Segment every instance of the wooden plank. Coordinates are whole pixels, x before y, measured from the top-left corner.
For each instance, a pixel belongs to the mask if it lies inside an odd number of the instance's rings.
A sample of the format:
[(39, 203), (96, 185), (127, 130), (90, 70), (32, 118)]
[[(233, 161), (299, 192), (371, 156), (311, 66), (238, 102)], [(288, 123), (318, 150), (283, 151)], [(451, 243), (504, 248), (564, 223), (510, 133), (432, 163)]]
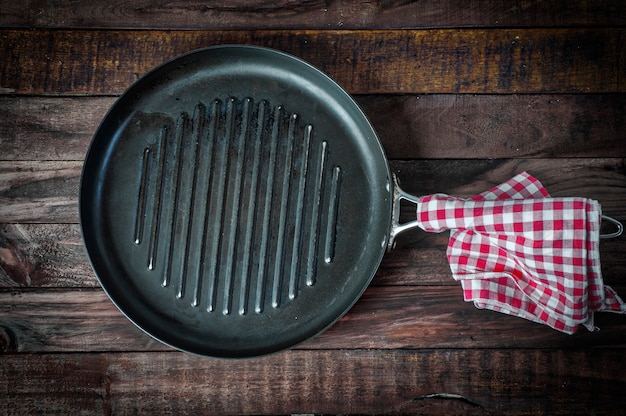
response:
[(538, 95), (378, 95), (356, 96), (357, 100), (376, 130), (387, 154), (390, 159), (436, 158), (481, 159), (519, 157), (531, 158), (540, 157), (623, 157), (626, 152), (626, 119), (623, 113), (626, 103), (626, 95), (562, 95), (542, 94)]
[[(444, 158), (465, 159), (561, 157), (626, 157), (626, 119), (623, 114), (626, 103), (626, 95), (564, 95), (543, 94), (539, 95), (359, 95), (355, 97), (377, 132), (389, 159)], [(0, 96), (0, 160), (83, 160), (92, 136), (115, 97), (44, 97)]]
[[(0, 320), (0, 342), (3, 352), (33, 352), (45, 345), (42, 349), (68, 352), (89, 351), (168, 350), (169, 348), (145, 334), (135, 326), (111, 303), (102, 290), (97, 289), (69, 290), (51, 290), (35, 292), (0, 292), (0, 296), (9, 302), (1, 307)], [(30, 313), (39, 308), (39, 318)], [(94, 327), (97, 319), (99, 324)]]
[(500, 26), (504, 27), (523, 26), (618, 26), (626, 23), (626, 8), (621, 2), (601, 1), (587, 2), (562, 0), (550, 2), (521, 2), (478, 0), (460, 3), (452, 0), (440, 1), (431, 0), (414, 2), (394, 1), (355, 3), (344, 0), (328, 2), (302, 1), (215, 1), (204, 3), (188, 0), (164, 3), (156, 0), (127, 1), (111, 4), (102, 0), (96, 1), (78, 0), (70, 4), (58, 3), (52, 4), (40, 1), (18, 2), (3, 0), (0, 4), (0, 27), (68, 27), (190, 29), (289, 29), (295, 27), (313, 29), (333, 28), (354, 29), (375, 29), (476, 26)]
[(0, 91), (23, 94), (120, 94), (142, 74), (176, 55), (206, 46), (229, 43), (242, 43), (268, 46), (299, 56), (326, 72), (351, 93), (358, 94), (387, 93), (598, 93), (625, 92), (626, 86), (624, 82), (626, 44), (622, 41), (626, 29), (452, 29), (369, 31), (242, 31), (32, 30), (6, 29), (0, 33), (0, 47), (5, 57), (0, 63)]
[[(505, 159), (483, 160), (433, 160), (391, 161), (391, 169), (398, 175), (406, 191), (418, 195), (442, 192), (464, 197), (485, 191), (524, 170), (540, 179), (553, 196), (581, 196), (600, 200), (606, 214), (614, 216), (619, 219), (626, 218), (626, 175), (622, 158), (564, 158), (560, 159)], [(76, 161), (0, 161), (0, 223), (78, 223), (77, 199), (82, 162)]]
[(603, 205), (607, 214), (612, 212), (617, 218), (624, 215), (619, 201), (624, 199), (626, 173), (623, 159), (613, 159), (576, 158), (572, 159), (504, 159), (482, 160), (390, 160), (391, 169), (398, 177), (404, 190), (415, 195), (422, 195), (441, 192), (461, 197), (469, 197), (489, 189), (512, 177), (519, 172), (525, 171), (539, 179), (553, 197), (580, 196), (599, 200)]
[[(1, 224), (0, 229), (0, 289), (59, 287), (87, 288), (98, 286), (84, 249), (79, 227), (75, 224)], [(386, 254), (372, 283), (376, 286), (417, 285), (458, 285), (452, 279), (446, 256), (448, 233), (433, 234), (415, 230), (400, 237), (399, 243), (394, 250)], [(604, 280), (609, 284), (623, 284), (623, 276), (626, 272), (626, 239), (620, 238), (600, 242), (600, 253)], [(409, 219), (412, 214), (410, 208), (404, 218)]]
[(77, 201), (82, 162), (70, 161), (13, 161), (11, 162), (0, 162), (0, 222), (4, 223), (19, 222), (31, 222), (38, 223), (58, 222), (62, 223), (71, 222), (78, 223), (78, 214)]
[[(372, 283), (374, 285), (457, 285), (452, 279), (446, 255), (449, 233), (445, 232), (440, 234), (426, 233), (420, 230), (412, 230), (398, 237), (398, 244), (394, 250), (386, 254)], [(623, 277), (626, 272), (626, 239), (622, 238), (601, 241), (599, 248), (604, 281), (608, 284), (614, 285), (623, 283)], [(620, 216), (622, 223), (626, 221)]]
[(0, 160), (39, 160), (43, 161), (62, 160), (83, 160), (92, 137), (100, 122), (115, 99), (111, 97), (93, 97), (70, 98), (0, 96)]
[[(84, 248), (79, 224), (0, 224), (0, 289), (31, 288), (91, 288), (99, 286)], [(385, 256), (373, 281), (373, 285), (424, 285), (441, 284), (456, 285), (452, 280), (445, 253), (448, 239), (448, 234), (428, 234), (417, 230), (405, 236), (399, 246), (393, 251)], [(612, 244), (606, 243), (601, 246), (601, 257), (608, 263), (609, 271), (604, 277), (610, 282), (618, 280), (626, 269), (626, 260), (622, 254), (626, 249), (626, 243), (619, 244), (621, 240), (615, 240)], [(412, 214), (407, 213), (407, 218)]]
[[(0, 224), (0, 289), (31, 288), (91, 288), (99, 286), (84, 248), (79, 225), (75, 224)], [(373, 285), (422, 285), (443, 284), (454, 285), (445, 254), (448, 238), (447, 234), (429, 234), (419, 231), (415, 231), (404, 237), (401, 244), (393, 251), (385, 256), (373, 281)], [(607, 265), (609, 272), (604, 275), (609, 282), (618, 281), (626, 269), (626, 260), (622, 254), (626, 249), (626, 242), (621, 244), (619, 239), (611, 243), (606, 243), (601, 246), (601, 254)]]
[(84, 248), (79, 226), (75, 224), (1, 224), (0, 229), (0, 288), (31, 287), (94, 287), (98, 285), (91, 268)]
[[(477, 309), (470, 303), (464, 302), (460, 285), (449, 286), (370, 286), (353, 308), (334, 326), (319, 336), (299, 345), (297, 349), (344, 349), (468, 348), (568, 348), (599, 347), (626, 348), (626, 316), (609, 313), (596, 313), (595, 324), (602, 330), (592, 333), (581, 327), (575, 335), (563, 334), (543, 325), (491, 311)], [(0, 292), (0, 351), (21, 353), (99, 351), (165, 351), (171, 349), (156, 341), (137, 328), (120, 313), (101, 289), (71, 290), (51, 290)], [(625, 286), (616, 286), (615, 290), (626, 295)]]
[(71, 414), (78, 409), (89, 414), (403, 414), (460, 414), (477, 415), (494, 414), (609, 415), (622, 414), (626, 367), (621, 350), (451, 350), (343, 351), (295, 351), (252, 360), (210, 360), (173, 352), (154, 353), (7, 355), (0, 361), (0, 409), (6, 413), (30, 414), (44, 411), (55, 414)]

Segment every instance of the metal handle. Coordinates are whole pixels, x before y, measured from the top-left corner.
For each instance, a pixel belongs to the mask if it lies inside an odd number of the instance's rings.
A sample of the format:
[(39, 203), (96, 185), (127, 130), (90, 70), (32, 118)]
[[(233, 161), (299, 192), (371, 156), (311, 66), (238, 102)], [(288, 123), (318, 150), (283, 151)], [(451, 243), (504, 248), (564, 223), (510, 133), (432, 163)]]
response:
[(616, 227), (616, 231), (612, 233), (604, 234), (600, 234), (599, 238), (603, 239), (607, 239), (619, 237), (623, 232), (623, 227), (622, 223), (618, 221), (611, 217), (604, 215), (602, 215), (602, 219), (603, 221), (607, 221), (611, 223)]
[(393, 173), (393, 192), (392, 215), (392, 220), (390, 234), (387, 247), (387, 251), (392, 250), (395, 246), (395, 238), (401, 233), (405, 231), (419, 226), (419, 221), (415, 220), (400, 224), (399, 220), (400, 216), (400, 203), (403, 199), (416, 204), (418, 203), (418, 197), (412, 195), (407, 193), (400, 188), (397, 176)]
[[(395, 246), (395, 240), (398, 235), (404, 231), (420, 226), (419, 220), (415, 220), (400, 224), (399, 220), (400, 216), (400, 204), (401, 200), (406, 200), (413, 203), (418, 204), (420, 198), (407, 193), (400, 188), (397, 176), (393, 173), (393, 193), (391, 229), (387, 246), (387, 251), (392, 250)], [(602, 214), (602, 220), (607, 221), (615, 226), (615, 232), (604, 234), (600, 234), (599, 238), (604, 239), (616, 238), (622, 235), (624, 228), (621, 222), (611, 217)]]

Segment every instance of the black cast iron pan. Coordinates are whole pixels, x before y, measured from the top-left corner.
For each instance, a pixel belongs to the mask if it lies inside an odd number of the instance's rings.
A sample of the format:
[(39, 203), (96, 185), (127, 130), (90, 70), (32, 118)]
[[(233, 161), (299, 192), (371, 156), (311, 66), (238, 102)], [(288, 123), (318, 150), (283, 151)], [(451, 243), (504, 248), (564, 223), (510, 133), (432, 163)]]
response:
[(86, 157), (80, 191), (80, 219), (87, 252), (100, 283), (118, 308), (141, 329), (164, 343), (195, 354), (222, 357), (250, 357), (287, 349), (325, 330), (349, 310), (369, 284), (395, 234), (412, 225), (398, 225), (398, 199), (408, 197), (393, 182), (383, 150), (370, 123), (349, 95), (327, 76), (301, 60), (273, 50), (246, 46), (220, 46), (194, 51), (174, 59), (148, 73), (125, 92), (111, 108), (98, 129)]

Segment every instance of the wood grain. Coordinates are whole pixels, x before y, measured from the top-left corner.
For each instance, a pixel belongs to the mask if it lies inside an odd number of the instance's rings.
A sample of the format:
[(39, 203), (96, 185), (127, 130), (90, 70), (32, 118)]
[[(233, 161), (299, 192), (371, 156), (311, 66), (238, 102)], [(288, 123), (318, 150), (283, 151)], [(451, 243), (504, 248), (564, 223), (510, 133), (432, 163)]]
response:
[(376, 95), (356, 96), (357, 101), (377, 131), (386, 153), (390, 159), (435, 159), (446, 158), (467, 159), (561, 157), (623, 157), (626, 153), (626, 118), (623, 110), (626, 106), (625, 95), (572, 95), (534, 94), (530, 95)]
[[(0, 289), (35, 288), (92, 288), (98, 286), (84, 249), (79, 227), (75, 224), (1, 224), (0, 229)], [(447, 233), (433, 234), (415, 230), (401, 236), (398, 246), (392, 251), (386, 254), (372, 282), (373, 286), (429, 285), (458, 285), (452, 279), (446, 256), (446, 249), (449, 237)], [(603, 241), (600, 245), (600, 253), (604, 281), (609, 284), (621, 284), (626, 270), (626, 239), (621, 238)], [(407, 213), (406, 219), (412, 214)]]
[[(623, 111), (626, 106), (626, 95), (557, 95), (551, 94), (513, 95), (359, 95), (355, 97), (377, 132), (389, 159), (455, 158), (462, 159), (572, 157), (626, 157), (626, 118)], [(83, 160), (92, 137), (108, 109), (116, 99), (112, 97), (48, 97), (0, 96), (0, 160)]]
[[(464, 197), (484, 191), (523, 170), (537, 176), (554, 196), (585, 196), (600, 200), (604, 213), (626, 222), (626, 82), (626, 3), (617, 1), (393, 0), (351, 2), (346, 0), (114, 1), (0, 0), (0, 414), (407, 414), (624, 415), (626, 316), (599, 312), (595, 320), (601, 331), (590, 333), (583, 328), (571, 337), (518, 318), (478, 309), (463, 300), (459, 284), (452, 279), (445, 255), (448, 236), (415, 230), (399, 237), (397, 249), (386, 255), (373, 282), (353, 309), (327, 332), (289, 351), (248, 360), (216, 360), (180, 353), (152, 339), (127, 320), (100, 288), (84, 251), (76, 212), (81, 167), (90, 139), (110, 105), (136, 79), (164, 61), (192, 49), (230, 42), (274, 47), (304, 59), (323, 70), (353, 94), (378, 132), (393, 170), (406, 190), (417, 195), (442, 191)], [(604, 280), (626, 299), (626, 237), (600, 243)], [(415, 210), (408, 204), (402, 207), (402, 220), (412, 219)]]
[(292, 351), (259, 359), (235, 361), (204, 359), (174, 352), (149, 353), (9, 355), (0, 360), (0, 408), (10, 414), (17, 409), (22, 413), (36, 413), (43, 410), (56, 414), (72, 413), (79, 408), (89, 414), (377, 414), (463, 414), (474, 415), (497, 414), (523, 415), (532, 414), (573, 415), (613, 415), (622, 413), (622, 398), (626, 385), (623, 374), (626, 369), (621, 350), (564, 350), (464, 350), (449, 350), (343, 351)]
[(19, 222), (58, 222), (62, 223), (78, 221), (78, 190), (82, 166), (82, 162), (68, 161), (14, 161), (10, 162), (0, 162), (0, 222), (4, 223)]
[[(0, 224), (0, 289), (31, 288), (91, 288), (99, 286), (96, 280), (85, 251), (79, 226), (75, 224), (8, 224)], [(396, 249), (386, 257), (373, 284), (399, 285), (406, 284), (453, 284), (450, 279), (450, 272), (444, 255), (448, 237), (444, 234), (434, 235), (416, 232), (405, 238), (411, 241), (411, 246)], [(610, 273), (609, 278), (622, 270), (620, 260), (622, 256), (613, 254), (622, 247), (618, 243), (614, 249), (606, 254), (616, 269), (615, 273)]]
[(87, 257), (83, 244), (80, 228), (77, 224), (1, 224), (0, 229), (0, 288), (31, 287), (96, 287), (97, 283)]
[[(619, 219), (626, 218), (626, 175), (623, 158), (564, 158), (556, 159), (428, 160), (392, 161), (391, 168), (399, 177), (406, 191), (418, 195), (442, 192), (464, 197), (480, 193), (495, 186), (523, 170), (540, 179), (553, 196), (580, 196), (600, 200), (605, 212)], [(0, 223), (78, 223), (78, 191), (82, 162), (76, 161), (0, 161)]]
[[(77, 222), (77, 189), (82, 162), (53, 162), (19, 161), (0, 163), (0, 219), (3, 224), (0, 230), (0, 279), (2, 287), (94, 287), (96, 283), (85, 255)], [(580, 196), (598, 199), (602, 203), (604, 212), (620, 220), (625, 218), (626, 183), (623, 159), (512, 159), (508, 160), (433, 160), (391, 161), (392, 170), (400, 177), (404, 189), (417, 195), (442, 192), (464, 197), (483, 192), (521, 171), (526, 170), (540, 179), (553, 196)], [(445, 253), (447, 235), (428, 234), (417, 229), (399, 237), (396, 250), (386, 256), (373, 284), (393, 285), (408, 284), (451, 284)], [(601, 248), (605, 277), (608, 282), (619, 282), (626, 269), (624, 239), (603, 242)], [(414, 209), (408, 204), (403, 207), (403, 221), (411, 220)]]
[(613, 159), (609, 158), (598, 159), (590, 158), (574, 158), (570, 159), (531, 159), (451, 160), (390, 160), (391, 169), (398, 177), (404, 190), (415, 195), (420, 195), (441, 192), (463, 197), (469, 197), (491, 188), (514, 176), (521, 171), (525, 171), (539, 179), (553, 197), (578, 196), (596, 199), (600, 201), (618, 217), (622, 215), (623, 210), (620, 206), (626, 184), (624, 180), (625, 170), (624, 160), (620, 158)]
[(90, 142), (100, 122), (116, 98), (110, 97), (91, 97), (71, 98), (0, 96), (0, 160), (38, 160), (42, 161), (65, 160), (84, 160)]
[[(302, 57), (330, 74), (352, 93), (372, 121), (404, 187), (414, 193), (448, 192), (462, 197), (478, 193), (525, 169), (541, 179), (554, 196), (586, 196), (599, 199), (606, 213), (624, 220), (626, 193), (624, 103), (623, 91), (625, 7), (611, 2), (431, 2), (280, 2), (215, 3), (142, 1), (107, 4), (80, 1), (64, 4), (34, 0), (21, 4), (1, 3), (0, 26), (61, 28), (57, 30), (1, 29), (0, 105), (0, 323), (0, 413), (176, 413), (248, 413), (565, 414), (620, 414), (625, 386), (623, 356), (626, 322), (622, 315), (598, 314), (596, 322), (602, 331), (565, 336), (543, 326), (477, 308), (463, 301), (459, 286), (451, 279), (445, 256), (446, 236), (413, 231), (400, 238), (398, 249), (386, 256), (374, 281), (357, 305), (332, 329), (291, 351), (254, 360), (232, 361), (204, 359), (172, 351), (140, 331), (122, 315), (99, 288), (84, 251), (77, 222), (77, 200), (80, 169), (91, 136), (114, 98), (139, 76), (166, 59), (196, 47), (233, 42), (275, 47)], [(601, 243), (604, 279), (624, 295), (625, 243), (624, 238)], [(423, 28), (416, 30), (352, 31), (370, 29)], [(405, 205), (402, 218), (411, 218), (412, 208)], [(113, 30), (73, 30), (105, 27)]]
[(4, 12), (0, 15), (0, 26), (8, 27), (111, 28), (190, 29), (290, 29), (294, 27), (313, 29), (335, 28), (340, 29), (388, 29), (438, 27), (498, 26), (503, 27), (526, 26), (618, 26), (626, 23), (626, 7), (620, 2), (601, 0), (592, 2), (557, 0), (552, 2), (538, 1), (521, 2), (478, 0), (459, 2), (451, 0), (439, 1), (372, 1), (356, 3), (344, 0), (334, 1), (257, 0), (253, 1), (214, 1), (201, 3), (190, 0), (166, 2), (156, 0), (122, 1), (115, 2), (78, 0), (70, 3), (35, 0), (16, 2), (1, 0), (0, 7)]
[(0, 63), (0, 91), (19, 94), (120, 94), (141, 75), (171, 58), (197, 48), (228, 43), (261, 45), (281, 50), (302, 58), (326, 72), (352, 94), (445, 93), (609, 93), (625, 91), (626, 45), (623, 41), (626, 29), (568, 29), (449, 29), (370, 31), (158, 31), (116, 30), (106, 31), (84, 30), (3, 30), (0, 36), (0, 47), (5, 57)]
[[(460, 285), (450, 286), (370, 286), (354, 307), (336, 324), (324, 333), (296, 347), (300, 349), (331, 349), (340, 350), (363, 349), (518, 348), (568, 348), (599, 347), (626, 348), (626, 316), (604, 313), (596, 314), (595, 324), (602, 330), (592, 333), (582, 328), (573, 336), (562, 334), (543, 325), (491, 311), (481, 310), (464, 301)], [(38, 353), (43, 352), (166, 351), (171, 349), (156, 341), (141, 331), (119, 312), (102, 290), (95, 289), (73, 290), (53, 290), (0, 292), (0, 328), (1, 352)], [(626, 293), (625, 286), (615, 286), (617, 292)]]
[[(0, 289), (33, 288), (91, 288), (99, 286), (85, 251), (79, 225), (75, 224), (0, 224)], [(404, 243), (390, 253), (386, 255), (373, 282), (374, 285), (424, 285), (441, 284), (454, 285), (445, 254), (448, 236), (444, 234), (427, 234), (416, 230), (403, 238)], [(626, 243), (619, 244), (620, 240), (615, 240), (614, 245), (602, 244), (602, 255), (614, 269), (605, 277), (611, 281), (626, 270), (626, 265), (620, 250), (626, 250)]]

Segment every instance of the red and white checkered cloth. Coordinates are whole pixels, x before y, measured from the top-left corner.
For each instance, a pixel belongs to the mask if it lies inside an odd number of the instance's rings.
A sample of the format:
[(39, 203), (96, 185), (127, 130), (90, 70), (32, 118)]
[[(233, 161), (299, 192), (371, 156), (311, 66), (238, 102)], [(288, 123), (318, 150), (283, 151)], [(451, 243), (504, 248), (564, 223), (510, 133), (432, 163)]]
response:
[(600, 267), (599, 250), (599, 231), (601, 219), (601, 208), (597, 201), (579, 197), (563, 198), (552, 198), (538, 180), (524, 172), (506, 182), (467, 200), (441, 194), (420, 197), (417, 206), (417, 218), (422, 229), (432, 232), (451, 231), (447, 254), (454, 279), (461, 282), (466, 301), (473, 301), (476, 307), (493, 310), (546, 324), (555, 329), (570, 334), (574, 333), (580, 323), (590, 330), (597, 330), (593, 321), (593, 312), (600, 311), (626, 313), (626, 305), (611, 288), (603, 284)]

